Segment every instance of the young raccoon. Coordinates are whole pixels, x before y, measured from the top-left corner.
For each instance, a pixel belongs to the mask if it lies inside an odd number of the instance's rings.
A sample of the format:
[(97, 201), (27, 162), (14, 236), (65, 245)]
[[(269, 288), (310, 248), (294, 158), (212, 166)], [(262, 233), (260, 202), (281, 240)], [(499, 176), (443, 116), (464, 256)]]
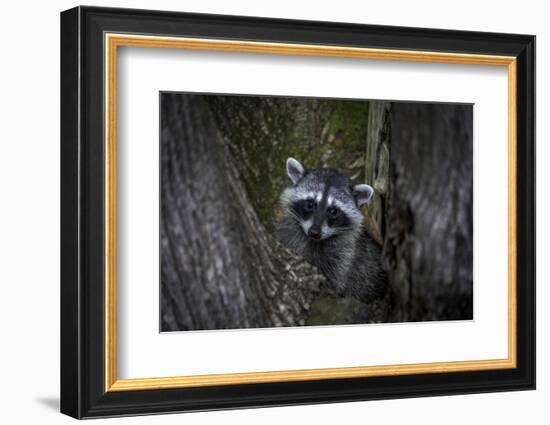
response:
[(359, 207), (367, 202), (375, 192), (371, 186), (364, 184), (353, 185), (347, 177), (335, 170), (326, 168), (307, 170), (295, 159), (289, 158), (287, 162), (287, 173), (293, 185), (285, 189), (281, 196), (281, 206), (283, 210), (283, 217), (279, 224), (278, 232), (281, 243), (295, 253), (301, 256), (323, 273), (327, 280), (327, 286), (343, 296), (351, 296), (367, 303), (384, 295), (387, 288), (387, 277), (381, 263), (381, 247), (371, 238), (363, 224), (363, 216)]

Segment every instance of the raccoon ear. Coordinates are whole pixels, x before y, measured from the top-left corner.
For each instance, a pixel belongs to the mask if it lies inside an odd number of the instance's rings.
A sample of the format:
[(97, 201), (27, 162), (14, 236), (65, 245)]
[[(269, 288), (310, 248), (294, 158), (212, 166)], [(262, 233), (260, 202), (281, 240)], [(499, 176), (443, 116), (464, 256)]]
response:
[(374, 189), (370, 186), (366, 184), (358, 184), (353, 186), (352, 187), (352, 193), (356, 201), (358, 206), (360, 206), (368, 202), (374, 193)]
[(287, 173), (292, 182), (295, 184), (302, 178), (305, 172), (305, 170), (301, 163), (296, 160), (293, 158), (288, 158), (286, 163)]

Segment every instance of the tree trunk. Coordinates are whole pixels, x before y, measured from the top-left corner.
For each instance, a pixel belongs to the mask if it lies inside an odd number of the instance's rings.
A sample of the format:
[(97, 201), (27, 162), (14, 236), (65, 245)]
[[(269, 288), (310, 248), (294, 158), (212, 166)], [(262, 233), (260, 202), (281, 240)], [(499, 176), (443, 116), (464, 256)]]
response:
[(365, 181), (374, 187), (375, 192), (373, 196), (363, 208), (365, 214), (367, 226), (371, 235), (381, 244), (384, 242), (382, 236), (385, 232), (385, 202), (388, 190), (389, 167), (390, 119), (391, 104), (388, 102), (372, 102), (369, 109), (366, 143), (365, 148)]
[(415, 321), (472, 319), (473, 227), (473, 182), (472, 107), (468, 105), (393, 103), (391, 113), (389, 191), (386, 205), (385, 260), (388, 266), (392, 300), (390, 321)]
[(234, 160), (222, 138), (210, 111), (201, 96), (170, 94), (163, 94), (161, 100), (161, 173), (161, 251), (162, 331), (287, 326), (303, 324), (312, 299), (322, 279), (315, 269), (282, 248), (270, 238), (251, 205)]

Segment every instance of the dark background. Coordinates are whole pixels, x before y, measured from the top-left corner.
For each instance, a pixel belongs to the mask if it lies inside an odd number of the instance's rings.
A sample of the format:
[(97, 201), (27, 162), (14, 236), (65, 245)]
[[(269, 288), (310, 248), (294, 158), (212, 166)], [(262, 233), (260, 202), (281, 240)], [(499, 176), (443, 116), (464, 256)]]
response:
[[(411, 103), (287, 97), (240, 96), (161, 93), (161, 331), (413, 321), (472, 319), (472, 186), (472, 105)], [(365, 182), (373, 185), (376, 194), (364, 209), (366, 222), (371, 234), (383, 247), (383, 260), (389, 274), (390, 291), (384, 299), (365, 305), (351, 298), (342, 298), (321, 287), (323, 278), (315, 269), (280, 246), (274, 236), (280, 191), (288, 184), (284, 162), (290, 156), (297, 158), (308, 167), (330, 166), (344, 172), (357, 183)]]

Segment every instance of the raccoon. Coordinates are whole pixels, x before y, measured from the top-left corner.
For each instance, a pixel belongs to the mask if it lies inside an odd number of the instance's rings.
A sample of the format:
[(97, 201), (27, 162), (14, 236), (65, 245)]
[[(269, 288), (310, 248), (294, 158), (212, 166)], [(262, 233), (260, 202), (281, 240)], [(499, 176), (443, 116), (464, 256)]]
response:
[(290, 158), (286, 162), (287, 174), (293, 184), (282, 192), (280, 202), (283, 213), (278, 226), (279, 241), (286, 247), (316, 267), (326, 278), (326, 285), (342, 296), (350, 296), (367, 303), (385, 295), (387, 288), (387, 276), (381, 261), (381, 248), (368, 233), (363, 223), (363, 215), (359, 207), (368, 202), (374, 192), (373, 188), (366, 184), (352, 184), (349, 178), (333, 169), (327, 168), (307, 170), (296, 159)]

